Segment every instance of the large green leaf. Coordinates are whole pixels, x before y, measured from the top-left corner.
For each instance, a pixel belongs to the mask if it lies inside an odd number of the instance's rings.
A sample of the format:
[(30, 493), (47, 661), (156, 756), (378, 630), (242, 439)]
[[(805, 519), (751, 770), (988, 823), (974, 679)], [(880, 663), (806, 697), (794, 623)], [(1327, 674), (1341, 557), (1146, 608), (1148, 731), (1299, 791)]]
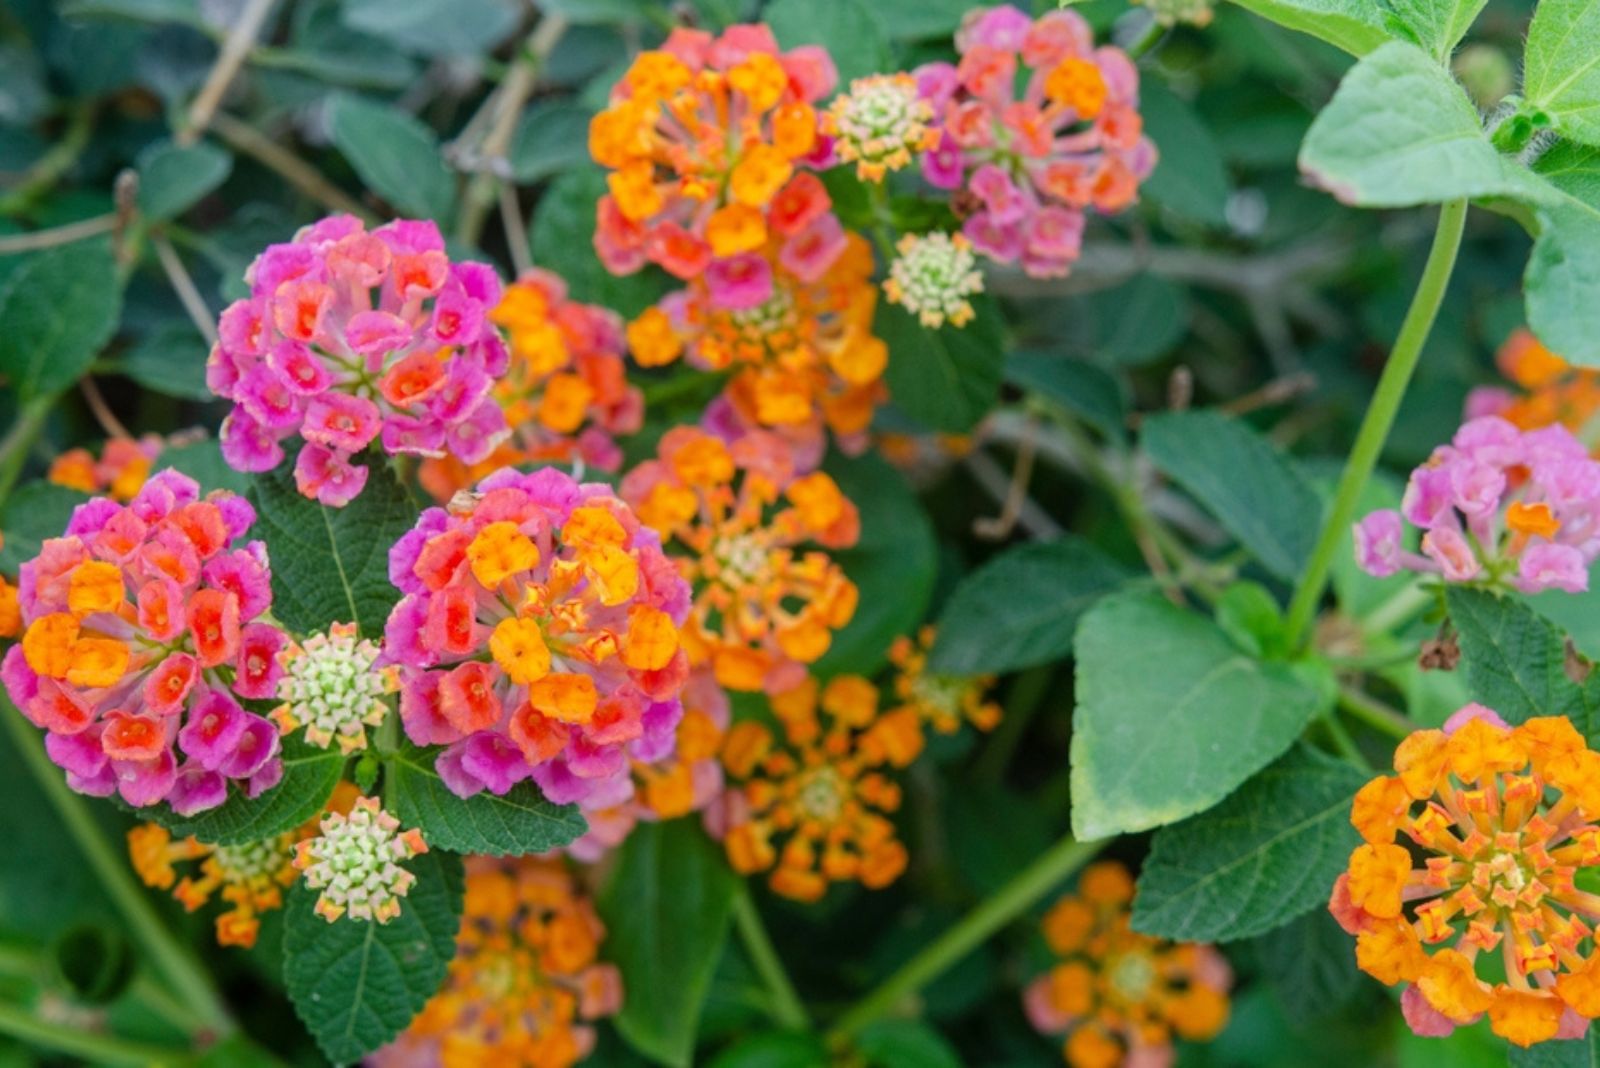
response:
[(520, 121), (508, 155), (513, 177), (520, 183), (532, 183), (588, 163), (588, 128), (591, 112), (582, 106), (561, 102), (536, 104), (529, 107)]
[(1003, 370), (1006, 381), (1064, 406), (1112, 440), (1120, 442), (1126, 438), (1128, 402), (1124, 385), (1109, 372), (1089, 362), (1043, 352), (1017, 351), (1007, 357)]
[(1537, 716), (1566, 716), (1594, 744), (1600, 744), (1600, 675), (1589, 675), (1591, 682), (1581, 685), (1568, 674), (1565, 634), (1518, 599), (1469, 588), (1452, 587), (1447, 590), (1448, 614), (1458, 633), (1462, 658), (1472, 695), (1514, 725)]
[(856, 1051), (864, 1058), (868, 1068), (962, 1068), (963, 1062), (947, 1040), (926, 1023), (909, 1019), (881, 1019), (873, 1022), (862, 1029), (855, 1042)]
[(20, 402), (53, 395), (73, 384), (85, 372), (116, 329), (121, 310), (122, 296), (108, 241), (99, 239), (60, 246), (30, 255), (21, 265), (10, 270), (0, 288), (0, 374), (6, 381), (6, 387)]
[(1145, 421), (1140, 441), (1153, 462), (1193, 495), (1274, 574), (1286, 579), (1296, 578), (1304, 567), (1318, 534), (1323, 504), (1314, 490), (1276, 447), (1242, 422), (1215, 412), (1195, 411), (1156, 415)]
[(615, 1025), (639, 1052), (668, 1065), (687, 1066), (691, 1062), (701, 1009), (728, 932), (735, 893), (740, 892), (740, 882), (695, 818), (638, 825), (620, 849), (615, 869), (598, 902), (607, 929), (606, 954), (621, 969), (626, 997)]
[(326, 629), (333, 622), (354, 622), (365, 637), (380, 638), (389, 612), (400, 596), (388, 577), (388, 550), (412, 526), (417, 510), (387, 464), (368, 459), (369, 473), (363, 492), (344, 508), (331, 508), (300, 495), (289, 463), (255, 479), (250, 497), (259, 515), (251, 534), (265, 541), (272, 567), (273, 613), (289, 630), (303, 635)]
[(1360, 839), (1349, 820), (1351, 799), (1368, 777), (1350, 765), (1299, 747), (1255, 776), (1215, 808), (1157, 832), (1141, 871), (1132, 922), (1135, 929), (1177, 941), (1232, 941), (1265, 933), (1327, 901), (1331, 885)]
[(933, 670), (953, 675), (999, 673), (1050, 662), (1069, 655), (1079, 619), (1097, 600), (1124, 584), (1129, 573), (1094, 546), (1072, 535), (1050, 542), (1020, 544), (997, 555), (963, 578), (942, 609), (930, 665)]
[(77, 490), (44, 481), (36, 481), (22, 485), (6, 497), (0, 512), (0, 530), (4, 536), (4, 543), (0, 550), (0, 573), (15, 578), (22, 563), (37, 556), (45, 539), (62, 537), (76, 507), (89, 499), (88, 495)]
[(810, 0), (775, 0), (762, 11), (762, 19), (772, 30), (783, 48), (788, 49), (801, 45), (820, 45), (826, 49), (837, 67), (841, 90), (847, 89), (851, 80), (890, 70), (892, 66), (886, 30), (875, 9), (857, 0), (832, 0), (820, 5)]
[(1528, 264), (1524, 284), (1529, 324), (1542, 341), (1571, 362), (1593, 366), (1600, 365), (1600, 302), (1592, 298), (1600, 289), (1600, 149), (1561, 142), (1544, 154), (1533, 166), (1557, 198), (1537, 210), (1538, 238)]
[(1315, 679), (1284, 664), (1260, 662), (1241, 653), (1215, 624), (1152, 593), (1132, 592), (1106, 597), (1084, 615), (1075, 638), (1077, 704), (1071, 750), (1072, 819), (1075, 836), (1088, 840), (1160, 826), (1206, 810), (1287, 750), (1309, 721), (1327, 705), (1327, 695)]
[(928, 329), (904, 309), (885, 300), (879, 303), (874, 332), (888, 345), (889, 363), (885, 379), (894, 405), (931, 429), (955, 433), (968, 431), (997, 403), (1004, 359), (998, 311), (990, 301), (981, 298), (973, 302), (978, 315), (962, 328), (947, 324), (938, 329)]
[(1351, 998), (1361, 981), (1350, 937), (1325, 910), (1314, 909), (1283, 926), (1258, 938), (1253, 943), (1260, 968), (1290, 1021), (1301, 1026), (1333, 1015)]
[(161, 805), (140, 811), (139, 815), (150, 817), (180, 837), (190, 835), (205, 843), (233, 845), (259, 841), (294, 829), (319, 814), (340, 780), (348, 758), (335, 747), (320, 749), (308, 745), (295, 735), (283, 739), (284, 776), (280, 783), (256, 799), (247, 799), (240, 789), (231, 786), (227, 800), (220, 806), (191, 817), (180, 817)]
[(349, 94), (335, 95), (330, 110), (330, 129), (333, 141), (367, 185), (405, 215), (428, 219), (448, 218), (455, 198), (455, 184), (442, 159), (439, 143), (432, 130), (414, 117), (398, 109)]
[(336, 1064), (352, 1064), (398, 1035), (441, 985), (455, 950), (462, 909), (464, 874), (459, 856), (432, 850), (403, 865), (418, 877), (403, 902), (401, 914), (386, 925), (343, 918), (330, 924), (313, 912), (319, 893), (299, 883), (290, 891), (286, 908), (284, 943), (284, 981), (297, 1013), (329, 1059)]
[(1506, 196), (1533, 199), (1544, 195), (1523, 167), (1497, 152), (1486, 136), (1479, 113), (1450, 73), (1417, 45), (1395, 41), (1372, 52), (1347, 74), (1334, 96), (1312, 124), (1298, 159), (1305, 177), (1345, 203), (1363, 207), (1402, 207), (1472, 197)]
[(387, 40), (402, 48), (425, 55), (475, 57), (492, 50), (517, 26), (522, 10), (513, 0), (478, 0), (472, 3), (461, 3), (456, 0), (343, 0), (340, 13), (342, 21), (353, 29)]
[(116, 370), (134, 381), (141, 387), (163, 395), (198, 401), (208, 401), (216, 398), (205, 381), (205, 368), (208, 352), (206, 341), (187, 319), (160, 324), (115, 363)]
[(1178, 97), (1156, 78), (1140, 86), (1140, 109), (1148, 136), (1161, 148), (1157, 165), (1141, 189), (1141, 195), (1185, 218), (1219, 228), (1227, 225), (1225, 210), (1232, 187), (1218, 145), (1196, 109)]
[(1557, 130), (1569, 138), (1589, 144), (1600, 144), (1600, 7), (1591, 0), (1540, 0), (1528, 30), (1524, 56), (1523, 93), (1529, 105), (1548, 113)]
[(1509, 1047), (1509, 1068), (1600, 1068), (1600, 1034), (1592, 1025), (1584, 1037), (1571, 1040), (1546, 1041), (1526, 1048)]
[(140, 153), (138, 164), (139, 181), (138, 204), (140, 212), (151, 220), (168, 220), (178, 216), (224, 182), (232, 171), (233, 157), (227, 151), (207, 142), (182, 147), (166, 139), (150, 146)]
[(448, 790), (433, 767), (437, 751), (420, 749), (408, 745), (385, 761), (384, 800), (404, 825), (420, 828), (429, 844), (461, 853), (495, 855), (519, 855), (544, 852), (564, 846), (584, 833), (587, 824), (575, 805), (556, 805), (547, 800), (530, 780), (519, 784), (503, 796), (484, 791), (464, 800)]
[(871, 454), (853, 458), (831, 456), (825, 468), (836, 480), (845, 496), (857, 504), (861, 518), (861, 534), (856, 546), (830, 554), (858, 588), (859, 602), (853, 619), (834, 636), (828, 651), (816, 666), (823, 675), (850, 672), (872, 675), (883, 663), (889, 646), (896, 636), (909, 633), (925, 616), (937, 566), (935, 535), (925, 511), (900, 472), (880, 457)]
[(1382, 6), (1377, 0), (1234, 0), (1242, 7), (1289, 29), (1315, 36), (1353, 55), (1362, 56), (1390, 40), (1390, 35), (1386, 28)]
[(1464, 36), (1486, 4), (1487, 0), (1388, 0), (1389, 8), (1423, 48), (1442, 64), (1448, 60), (1451, 53)]

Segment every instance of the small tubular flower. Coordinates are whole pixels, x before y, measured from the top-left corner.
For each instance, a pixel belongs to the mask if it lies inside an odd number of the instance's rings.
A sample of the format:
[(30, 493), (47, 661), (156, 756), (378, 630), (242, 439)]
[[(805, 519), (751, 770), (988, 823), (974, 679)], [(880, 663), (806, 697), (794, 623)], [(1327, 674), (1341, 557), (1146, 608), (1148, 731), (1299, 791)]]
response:
[(972, 12), (955, 35), (960, 64), (928, 63), (913, 72), (924, 98), (933, 108), (940, 141), (922, 156), (922, 174), (935, 187), (955, 192), (954, 206), (965, 219), (963, 232), (979, 252), (1000, 263), (1018, 262), (1031, 276), (1064, 276), (1079, 253), (1086, 212), (1116, 213), (1135, 201), (1139, 185), (1154, 169), (1157, 151), (1143, 132), (1138, 106), (1138, 71), (1127, 55), (1113, 46), (1094, 47), (1090, 25), (1074, 10), (1053, 10), (1034, 20), (1008, 4)]
[(983, 291), (983, 277), (977, 269), (971, 243), (964, 235), (933, 232), (925, 235), (904, 235), (897, 245), (897, 255), (883, 284), (886, 297), (915, 315), (924, 326), (937, 329), (947, 321), (954, 327), (962, 327), (976, 315), (969, 298)]
[(509, 432), (500, 405), (489, 395), (492, 382), (507, 371), (508, 352), (487, 316), (500, 300), (501, 284), (492, 266), (450, 262), (434, 223), (396, 220), (369, 232), (352, 216), (332, 216), (301, 230), (292, 242), (269, 246), (245, 274), (252, 294), (224, 310), (206, 372), (211, 390), (236, 404), (221, 428), (221, 447), (228, 464), (243, 472), (275, 469), (284, 459), (283, 440), (298, 433), (302, 443), (294, 467), (300, 493), (333, 507), (348, 504), (364, 487), (367, 469), (350, 461), (374, 442), (388, 454), (450, 455), (469, 465), (487, 458)]
[(821, 119), (823, 131), (833, 139), (833, 149), (840, 162), (856, 164), (857, 177), (865, 181), (880, 181), (886, 173), (909, 165), (915, 156), (936, 146), (940, 132), (932, 127), (933, 106), (919, 95), (916, 80), (906, 73), (875, 75), (854, 80), (848, 92), (837, 95)]
[(223, 804), (233, 781), (251, 798), (276, 785), (282, 776), (278, 730), (239, 702), (273, 696), (281, 670), (277, 655), (289, 639), (267, 620), (272, 598), (266, 547), (257, 540), (233, 548), (252, 526), (256, 514), (245, 499), (222, 491), (201, 500), (195, 481), (168, 469), (152, 477), (127, 505), (97, 497), (77, 507), (63, 537), (44, 540), (38, 556), (23, 564), (18, 579), (23, 640), (5, 653), (0, 675), (14, 704), (44, 732), (49, 758), (65, 770), (72, 790), (100, 797), (115, 792), (135, 808), (165, 802), (185, 816)]
[(905, 709), (940, 733), (949, 734), (956, 732), (964, 721), (983, 731), (992, 730), (999, 722), (1003, 714), (1000, 705), (986, 695), (996, 682), (993, 676), (956, 676), (931, 673), (927, 670), (928, 657), (937, 633), (933, 626), (923, 626), (913, 637), (900, 635), (890, 646), (889, 657), (897, 672), (892, 685), (899, 709)]
[(397, 1068), (425, 1064), (456, 1068), (488, 1064), (513, 1068), (568, 1068), (590, 1055), (597, 1038), (593, 1023), (620, 1010), (623, 996), (620, 971), (600, 958), (606, 929), (561, 860), (532, 858), (504, 860), (468, 857), (464, 915), (445, 983), (397, 1040), (368, 1059), (375, 1068)]
[(390, 552), (390, 578), (405, 593), (387, 620), (386, 658), (402, 668), (400, 714), (408, 736), (418, 745), (446, 744), (435, 766), (450, 789), (464, 797), (485, 789), (500, 795), (530, 777), (557, 803), (577, 801), (627, 773), (631, 756), (655, 759), (670, 749), (689, 663), (678, 636), (689, 607), (689, 586), (662, 552), (659, 537), (603, 484), (581, 484), (554, 468), (524, 475), (507, 468), (480, 482), (475, 492), (458, 494), (447, 509), (430, 508)]
[[(1383, 984), (1405, 983), (1405, 1018), (1419, 1035), (1443, 1035), (1488, 1013), (1491, 1030), (1520, 1046), (1579, 1035), (1600, 1012), (1600, 959), (1595, 955), (1594, 926), (1600, 919), (1600, 898), (1575, 884), (1579, 871), (1600, 864), (1599, 759), (1565, 717), (1532, 718), (1513, 729), (1490, 709), (1472, 703), (1451, 716), (1442, 730), (1419, 730), (1402, 741), (1395, 752), (1395, 776), (1378, 776), (1355, 795), (1350, 819), (1363, 838), (1333, 889), (1329, 911), (1356, 940), (1356, 963)], [(1480, 958), (1491, 955), (1487, 979), (1480, 974)]]
[(291, 865), (303, 874), (307, 887), (322, 891), (315, 907), (316, 914), (331, 923), (348, 914), (351, 919), (386, 924), (401, 913), (402, 901), (415, 881), (415, 876), (399, 865), (429, 850), (419, 829), (401, 830), (399, 820), (381, 808), (378, 798), (362, 797), (355, 800), (346, 814), (331, 811), (322, 817), (316, 833), (297, 842)]
[(1467, 399), (1467, 418), (1496, 414), (1525, 432), (1556, 424), (1564, 426), (1575, 435), (1585, 436), (1595, 414), (1600, 411), (1600, 372), (1572, 366), (1548, 349), (1528, 330), (1520, 328), (1512, 332), (1496, 354), (1496, 362), (1502, 374), (1521, 391), (1515, 392), (1496, 387), (1474, 389)]
[(488, 319), (506, 332), (510, 353), (509, 366), (495, 383), (491, 395), (502, 407), (513, 434), (486, 458), (470, 466), (450, 455), (426, 458), (419, 472), (424, 485), (441, 502), (502, 466), (522, 464), (570, 464), (577, 461), (600, 471), (616, 471), (623, 459), (615, 437), (636, 432), (643, 422), (643, 393), (626, 379), (624, 327), (619, 317), (607, 309), (569, 299), (565, 282), (551, 272), (534, 268), (509, 286)]
[(757, 721), (738, 722), (725, 734), (720, 757), (729, 782), (716, 818), (730, 864), (743, 875), (771, 870), (769, 885), (778, 894), (809, 903), (820, 899), (833, 882), (855, 881), (872, 890), (890, 885), (904, 871), (909, 857), (889, 817), (901, 806), (901, 786), (882, 770), (882, 750), (864, 743), (877, 718), (877, 689), (859, 676), (838, 676), (824, 686), (808, 675), (796, 688), (770, 697), (771, 709), (782, 727), (777, 731)]
[(753, 431), (730, 446), (699, 428), (677, 426), (661, 438), (656, 459), (641, 463), (622, 480), (621, 492), (643, 521), (659, 533), (694, 589), (694, 599), (681, 635), (691, 666), (709, 666), (719, 684), (731, 690), (772, 692), (794, 686), (830, 645), (832, 633), (850, 621), (857, 605), (857, 589), (823, 550), (801, 551), (808, 541), (829, 549), (850, 548), (859, 537), (859, 513), (829, 476), (818, 471), (795, 479), (787, 446), (773, 435)]
[(157, 435), (146, 435), (136, 440), (129, 438), (112, 438), (106, 441), (99, 460), (86, 448), (72, 448), (56, 457), (47, 472), (47, 480), (54, 484), (80, 490), (85, 493), (106, 495), (117, 501), (130, 501), (144, 484), (165, 443)]
[(1024, 992), (1024, 1007), (1032, 1025), (1044, 1035), (1064, 1036), (1063, 1055), (1071, 1068), (1114, 1068), (1118, 1065), (1165, 1064), (1173, 1058), (1173, 1037), (1204, 1042), (1220, 1032), (1228, 1019), (1232, 973), (1225, 959), (1212, 946), (1188, 943), (1174, 944), (1133, 931), (1130, 924), (1134, 879), (1119, 862), (1102, 860), (1083, 870), (1076, 893), (1059, 899), (1043, 919), (1043, 937), (1056, 961), (1051, 970), (1035, 979)]
[[(1588, 589), (1588, 566), (1600, 552), (1595, 523), (1600, 519), (1600, 466), (1571, 432), (1556, 424), (1526, 433), (1498, 416), (1483, 416), (1462, 424), (1449, 445), (1441, 446), (1410, 477), (1400, 511), (1384, 510), (1369, 514), (1353, 528), (1357, 561), (1366, 572), (1382, 578), (1404, 569), (1441, 576), (1444, 582), (1517, 589), (1528, 594), (1554, 588), (1576, 593)], [(1404, 521), (1422, 530), (1421, 554), (1404, 549)]]
[(779, 203), (790, 182), (806, 177), (797, 169), (827, 154), (814, 103), (832, 91), (837, 75), (824, 50), (810, 45), (781, 54), (771, 31), (762, 25), (732, 26), (718, 38), (699, 30), (675, 29), (660, 48), (639, 54), (612, 92), (611, 102), (591, 122), (588, 145), (595, 160), (608, 170), (609, 192), (598, 202), (595, 247), (601, 261), (612, 273), (629, 275), (650, 261), (686, 282), (764, 246), (772, 234), (789, 235)]
[(366, 726), (380, 726), (390, 706), (385, 696), (398, 691), (398, 667), (377, 667), (380, 651), (372, 641), (360, 640), (355, 624), (333, 623), (326, 633), (316, 634), (302, 643), (292, 643), (278, 656), (284, 671), (275, 693), (282, 702), (270, 715), (285, 736), (304, 726), (306, 743), (324, 749), (336, 741), (341, 752), (350, 753), (367, 748)]

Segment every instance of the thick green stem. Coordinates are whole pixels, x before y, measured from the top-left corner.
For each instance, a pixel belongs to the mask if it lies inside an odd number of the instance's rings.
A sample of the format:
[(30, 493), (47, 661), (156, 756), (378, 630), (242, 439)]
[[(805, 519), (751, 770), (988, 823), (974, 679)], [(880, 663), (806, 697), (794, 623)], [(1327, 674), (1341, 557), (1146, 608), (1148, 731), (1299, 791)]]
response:
[(734, 897), (734, 922), (749, 960), (766, 986), (770, 997), (772, 1017), (780, 1026), (795, 1030), (810, 1030), (809, 1016), (772, 944), (748, 888), (744, 885)]
[(129, 1040), (88, 1030), (82, 1027), (47, 1022), (32, 1011), (10, 1003), (0, 1003), (0, 1033), (10, 1035), (26, 1043), (83, 1058), (85, 1063), (107, 1065), (171, 1065), (187, 1061), (191, 1057), (187, 1051)]
[(1417, 288), (1345, 466), (1336, 493), (1308, 565), (1297, 586), (1287, 614), (1286, 629), (1291, 648), (1301, 644), (1324, 593), (1335, 553), (1355, 516), (1358, 501), (1386, 441), (1441, 304), (1460, 246), (1468, 205), (1465, 199), (1448, 202), (1441, 207), (1434, 240)]
[(842, 1045), (865, 1026), (893, 1010), (905, 1000), (959, 961), (996, 931), (1027, 910), (1097, 854), (1106, 842), (1083, 843), (1066, 836), (914, 957), (843, 1015), (828, 1033), (829, 1044)]
[(0, 505), (6, 500), (17, 480), (36, 439), (42, 430), (55, 403), (56, 397), (35, 398), (21, 409), (15, 422), (0, 443)]
[(1339, 706), (1347, 713), (1376, 730), (1397, 739), (1403, 739), (1418, 729), (1418, 725), (1387, 705), (1354, 686), (1346, 685), (1340, 688), (1338, 699)]
[(48, 759), (37, 732), (7, 699), (0, 699), (0, 714), (12, 737), (14, 747), (21, 755), (84, 856), (96, 880), (125, 920), (132, 936), (144, 949), (153, 965), (212, 1032), (212, 1037), (223, 1037), (236, 1028), (209, 976), (194, 955), (175, 939), (131, 875), (128, 861), (108, 843), (84, 799), (67, 787), (62, 771)]

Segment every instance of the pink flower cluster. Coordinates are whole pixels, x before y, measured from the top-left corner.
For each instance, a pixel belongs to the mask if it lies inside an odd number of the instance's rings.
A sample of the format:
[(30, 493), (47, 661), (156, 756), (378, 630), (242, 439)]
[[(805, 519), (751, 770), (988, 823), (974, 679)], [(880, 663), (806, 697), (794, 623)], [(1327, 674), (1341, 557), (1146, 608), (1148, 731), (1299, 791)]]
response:
[(244, 710), (236, 698), (271, 699), (282, 672), (277, 656), (289, 639), (266, 619), (272, 599), (265, 546), (257, 540), (232, 549), (256, 517), (247, 500), (224, 491), (201, 501), (196, 482), (170, 469), (153, 476), (126, 506), (101, 496), (77, 507), (63, 537), (44, 540), (38, 556), (20, 567), (19, 593), (26, 635), (6, 653), (0, 674), (10, 698), (31, 722), (46, 731), (46, 751), (79, 793), (102, 796), (118, 793), (127, 804), (143, 807), (167, 801), (178, 814), (190, 815), (222, 804), (232, 779), (253, 799), (282, 777), (278, 730), (265, 718)]
[[(963, 231), (974, 247), (1000, 263), (1019, 262), (1029, 274), (1042, 277), (1064, 276), (1079, 253), (1087, 209), (1113, 214), (1135, 201), (1139, 183), (1154, 170), (1157, 151), (1143, 132), (1138, 106), (1138, 69), (1124, 52), (1112, 46), (1094, 47), (1092, 30), (1082, 16), (1071, 10), (1053, 10), (1035, 20), (1012, 5), (1001, 5), (972, 13), (955, 36), (960, 63), (932, 62), (914, 71), (921, 95), (931, 103), (941, 133), (937, 146), (922, 156), (922, 175), (936, 188), (957, 191), (957, 209), (968, 212)], [(1017, 96), (1019, 60), (1025, 75), (1023, 93)]]
[[(1381, 578), (1403, 569), (1440, 575), (1452, 583), (1507, 584), (1529, 594), (1552, 588), (1579, 593), (1588, 589), (1588, 566), (1600, 553), (1600, 466), (1570, 431), (1558, 425), (1525, 432), (1497, 416), (1470, 419), (1411, 476), (1399, 511), (1382, 509), (1365, 517), (1354, 528), (1355, 553), (1362, 569)], [(1404, 521), (1423, 531), (1420, 555), (1404, 548)]]
[(458, 494), (448, 509), (429, 508), (390, 551), (390, 579), (404, 594), (387, 622), (385, 658), (402, 667), (400, 713), (407, 735), (418, 745), (445, 744), (435, 766), (447, 786), (464, 798), (485, 789), (500, 795), (529, 777), (556, 803), (579, 801), (629, 773), (630, 762), (660, 760), (672, 751), (688, 664), (677, 634), (689, 608), (689, 586), (661, 550), (659, 538), (602, 484), (581, 484), (552, 467), (527, 475), (505, 468), (483, 480), (475, 492)]
[(369, 233), (353, 216), (332, 216), (301, 230), (292, 242), (269, 246), (246, 272), (252, 295), (224, 310), (206, 372), (209, 388), (237, 405), (222, 424), (221, 445), (228, 463), (243, 472), (268, 471), (284, 460), (283, 440), (297, 432), (303, 440), (294, 468), (299, 491), (328, 505), (344, 506), (362, 490), (368, 471), (350, 459), (377, 440), (388, 454), (453, 455), (470, 464), (485, 459), (508, 432), (500, 406), (488, 395), (493, 381), (507, 370), (507, 349), (486, 318), (500, 300), (501, 284), (492, 266), (448, 261), (439, 229), (431, 222), (395, 220)]

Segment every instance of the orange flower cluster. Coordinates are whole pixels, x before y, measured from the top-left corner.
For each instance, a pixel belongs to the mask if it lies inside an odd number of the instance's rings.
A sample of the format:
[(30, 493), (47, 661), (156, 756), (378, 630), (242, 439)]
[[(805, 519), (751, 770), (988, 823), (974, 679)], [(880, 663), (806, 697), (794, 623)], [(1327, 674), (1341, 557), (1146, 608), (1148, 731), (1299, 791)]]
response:
[(455, 954), (444, 985), (396, 1041), (368, 1060), (376, 1068), (428, 1064), (451, 1068), (482, 1067), (567, 1068), (588, 1056), (597, 1038), (591, 1022), (614, 1013), (622, 1006), (621, 976), (615, 967), (597, 960), (605, 929), (562, 861), (536, 858), (505, 860), (469, 857), (463, 916)]
[(891, 752), (914, 752), (922, 743), (915, 723), (904, 718), (886, 722), (878, 717), (878, 692), (870, 682), (857, 676), (838, 676), (824, 686), (808, 675), (797, 688), (771, 696), (769, 704), (781, 727), (781, 734), (756, 721), (737, 722), (726, 734), (721, 761), (730, 780), (719, 815), (724, 825), (724, 844), (730, 863), (741, 875), (773, 870), (768, 883), (777, 894), (807, 902), (819, 900), (832, 882), (856, 880), (872, 890), (889, 885), (904, 871), (909, 857), (889, 817), (901, 805), (901, 787), (881, 770)]
[(420, 476), (428, 491), (441, 502), (505, 465), (583, 463), (598, 470), (615, 471), (623, 459), (614, 437), (637, 432), (643, 419), (642, 391), (627, 382), (622, 319), (608, 309), (569, 299), (564, 280), (550, 272), (534, 268), (508, 287), (488, 318), (506, 333), (510, 357), (506, 372), (497, 379), (491, 394), (504, 410), (512, 435), (485, 460), (469, 465), (452, 455), (429, 458), (421, 465)]
[(1060, 961), (1026, 988), (1024, 1004), (1031, 1022), (1041, 1033), (1066, 1036), (1062, 1052), (1071, 1068), (1117, 1068), (1122, 1065), (1155, 1065), (1171, 1063), (1173, 1036), (1204, 1041), (1220, 1032), (1228, 1017), (1231, 971), (1225, 959), (1210, 945), (1169, 943), (1131, 930), (1129, 917), (1135, 882), (1126, 868), (1116, 861), (1102, 861), (1088, 867), (1079, 878), (1077, 893), (1060, 899), (1044, 918), (1043, 931), (1047, 944)]
[(937, 633), (933, 626), (923, 626), (914, 638), (900, 635), (892, 644), (889, 655), (898, 672), (894, 682), (894, 690), (903, 707), (913, 710), (920, 721), (928, 722), (938, 733), (951, 734), (957, 731), (964, 720), (980, 730), (989, 731), (997, 725), (1002, 715), (1001, 706), (986, 696), (995, 681), (993, 676), (953, 676), (934, 674), (927, 672), (927, 661)]
[[(1600, 864), (1600, 753), (1593, 752), (1565, 717), (1534, 718), (1513, 729), (1486, 707), (1468, 704), (1438, 730), (1418, 730), (1401, 742), (1394, 757), (1395, 776), (1380, 776), (1356, 793), (1350, 819), (1364, 839), (1335, 885), (1329, 911), (1355, 937), (1359, 967), (1385, 984), (1407, 983), (1401, 1003), (1408, 1023), (1418, 1034), (1441, 1037), (1487, 1013), (1492, 1031), (1521, 1046), (1582, 1034), (1590, 1019), (1600, 1016), (1600, 954), (1595, 954), (1595, 924), (1600, 921), (1600, 897), (1577, 884), (1578, 870)], [(1479, 958), (1489, 958), (1487, 979), (1479, 976)]]
[(143, 486), (150, 473), (153, 462), (162, 452), (162, 440), (156, 435), (147, 435), (137, 440), (126, 438), (112, 438), (106, 441), (98, 461), (89, 450), (81, 447), (68, 450), (55, 458), (47, 473), (48, 482), (96, 495), (105, 495), (122, 502), (130, 501)]
[(1562, 425), (1590, 445), (1594, 436), (1591, 424), (1600, 409), (1600, 372), (1574, 367), (1548, 349), (1528, 330), (1519, 328), (1510, 335), (1497, 353), (1496, 362), (1501, 372), (1522, 391), (1517, 393), (1497, 388), (1475, 389), (1468, 399), (1468, 417), (1497, 414), (1524, 431), (1552, 425)]
[(820, 472), (794, 478), (791, 452), (777, 436), (754, 431), (730, 445), (697, 427), (676, 427), (661, 438), (656, 459), (640, 464), (623, 479), (620, 492), (642, 522), (656, 530), (694, 588), (694, 603), (680, 637), (692, 666), (710, 665), (719, 684), (735, 690), (772, 692), (792, 687), (829, 647), (832, 633), (852, 618), (858, 590), (826, 552), (797, 549), (809, 541), (829, 549), (849, 548), (859, 538), (859, 514), (830, 476)]

